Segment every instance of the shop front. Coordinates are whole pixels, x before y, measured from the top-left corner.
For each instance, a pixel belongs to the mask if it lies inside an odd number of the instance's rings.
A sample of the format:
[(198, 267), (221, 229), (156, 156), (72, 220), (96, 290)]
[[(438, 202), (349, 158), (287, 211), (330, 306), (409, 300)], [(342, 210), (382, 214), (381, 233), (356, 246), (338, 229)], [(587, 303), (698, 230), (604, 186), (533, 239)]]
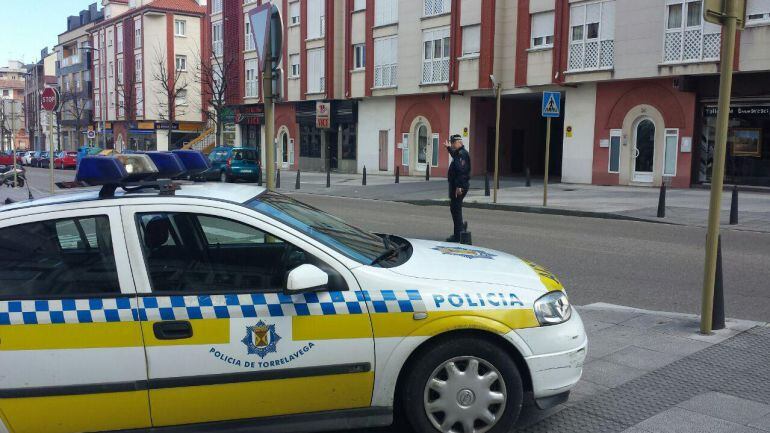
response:
[(240, 129), (240, 146), (261, 149), (261, 126), (264, 122), (264, 108), (263, 104), (254, 104), (250, 105), (244, 105), (236, 107), (235, 112), (235, 121)]
[(137, 122), (129, 125), (127, 143), (127, 149), (134, 151), (153, 151), (157, 150), (157, 142), (154, 122)]
[[(299, 166), (301, 170), (310, 171), (324, 171), (328, 169), (342, 173), (355, 173), (357, 169), (357, 101), (343, 100), (334, 100), (330, 101), (302, 101), (296, 103), (296, 121), (299, 126), (300, 152)], [(281, 152), (286, 155), (288, 164), (289, 152)], [(287, 136), (286, 149), (290, 148)]]

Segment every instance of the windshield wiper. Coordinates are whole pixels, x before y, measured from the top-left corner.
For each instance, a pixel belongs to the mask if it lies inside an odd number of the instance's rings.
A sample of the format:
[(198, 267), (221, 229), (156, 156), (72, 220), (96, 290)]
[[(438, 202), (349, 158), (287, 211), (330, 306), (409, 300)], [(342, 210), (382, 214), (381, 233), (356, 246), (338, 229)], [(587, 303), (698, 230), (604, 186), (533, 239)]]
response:
[(393, 256), (399, 256), (400, 252), (407, 248), (409, 244), (407, 243), (402, 244), (396, 247), (391, 246), (393, 245), (388, 235), (383, 236), (383, 241), (385, 244), (387, 249), (373, 260), (370, 265), (374, 265), (380, 262)]

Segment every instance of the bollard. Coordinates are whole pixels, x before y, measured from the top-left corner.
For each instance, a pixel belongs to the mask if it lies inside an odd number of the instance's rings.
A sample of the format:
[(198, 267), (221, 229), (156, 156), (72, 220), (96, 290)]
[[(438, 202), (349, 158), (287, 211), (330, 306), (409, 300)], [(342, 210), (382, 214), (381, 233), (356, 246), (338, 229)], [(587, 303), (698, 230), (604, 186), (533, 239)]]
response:
[(276, 177), (275, 188), (277, 189), (281, 187), (280, 182), (280, 169), (277, 169), (276, 172)]
[(395, 183), (398, 184), (400, 180), (399, 178), (400, 174), (400, 167), (398, 166), (396, 166), (395, 177)]
[(717, 257), (714, 291), (714, 299), (712, 311), (712, 330), (719, 330), (725, 328), (724, 293), (723, 288), (722, 256), (721, 247), (721, 235), (718, 236)]
[(330, 188), (330, 172), (331, 172), (330, 168), (327, 168), (326, 179), (326, 188)]
[(298, 169), (297, 171), (295, 185), (295, 190), (299, 190), (300, 188), (300, 170)]
[(732, 191), (732, 197), (730, 213), (729, 222), (730, 225), (734, 225), (738, 224), (738, 188), (735, 184)]
[(657, 218), (665, 218), (666, 204), (666, 185), (664, 180), (661, 185), (657, 213)]
[(429, 163), (426, 167), (425, 180), (428, 181), (430, 180), (430, 167)]
[(529, 167), (525, 167), (525, 186), (527, 187), (531, 187), (531, 178), (530, 171)]
[(257, 182), (258, 186), (262, 186), (263, 184), (262, 175), (263, 177), (263, 171), (260, 167), (259, 174)]
[(366, 186), (365, 185), (367, 184), (366, 177), (366, 166), (364, 166), (363, 169), (362, 185)]
[(490, 197), (490, 193), (489, 174), (487, 173), (485, 173), (485, 181), (484, 188), (485, 186), (485, 191), (484, 195), (488, 197), (489, 195)]

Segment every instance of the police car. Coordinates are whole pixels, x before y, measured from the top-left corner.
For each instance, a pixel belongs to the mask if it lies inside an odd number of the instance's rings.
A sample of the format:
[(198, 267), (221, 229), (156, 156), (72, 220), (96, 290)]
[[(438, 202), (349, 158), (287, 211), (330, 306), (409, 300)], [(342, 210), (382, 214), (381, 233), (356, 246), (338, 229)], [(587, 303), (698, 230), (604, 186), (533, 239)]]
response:
[(82, 159), (76, 179), (91, 185), (103, 185), (100, 191), (68, 194), (0, 207), (0, 433), (128, 431), (314, 431), (380, 426), (407, 420), (417, 432), (503, 432), (511, 429), (520, 413), (523, 398), (530, 393), (542, 409), (563, 402), (580, 377), (588, 343), (583, 325), (557, 278), (541, 267), (501, 252), (470, 246), (371, 234), (290, 198), (251, 185), (199, 184), (158, 180), (196, 174), (205, 169), (206, 159), (192, 151), (89, 157)]

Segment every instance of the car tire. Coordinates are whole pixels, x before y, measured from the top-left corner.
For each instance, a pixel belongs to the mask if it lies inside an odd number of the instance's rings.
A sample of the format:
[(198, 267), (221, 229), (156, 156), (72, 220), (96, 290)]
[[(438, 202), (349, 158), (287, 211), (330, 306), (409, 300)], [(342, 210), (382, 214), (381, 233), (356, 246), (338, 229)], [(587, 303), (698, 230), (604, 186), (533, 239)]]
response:
[[(462, 337), (442, 340), (422, 351), (410, 366), (403, 379), (401, 391), (401, 412), (405, 414), (413, 429), (418, 432), (444, 432), (452, 430), (459, 432), (504, 433), (512, 430), (520, 414), (523, 400), (523, 383), (517, 365), (507, 352), (491, 341), (483, 338)], [(458, 419), (453, 424), (447, 424), (453, 419)]]

